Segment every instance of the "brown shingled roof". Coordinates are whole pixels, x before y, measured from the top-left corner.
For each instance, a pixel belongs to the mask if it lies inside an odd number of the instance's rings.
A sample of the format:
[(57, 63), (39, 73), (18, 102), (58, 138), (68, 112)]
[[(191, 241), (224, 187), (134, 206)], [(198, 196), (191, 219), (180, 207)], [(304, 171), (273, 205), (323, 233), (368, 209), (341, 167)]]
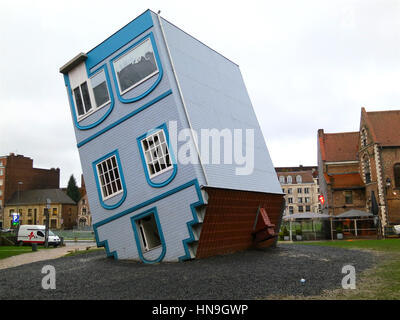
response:
[(359, 173), (348, 173), (350, 174), (346, 174), (334, 175), (330, 176), (330, 182), (332, 183), (332, 187), (335, 188), (355, 188), (364, 187), (364, 184), (361, 178)]
[(400, 110), (395, 110), (391, 111), (386, 111), (368, 112), (362, 113), (366, 118), (366, 120), (369, 125), (374, 137), (375, 141), (383, 146), (400, 146)]
[(338, 162), (343, 161), (354, 161), (358, 160), (357, 157), (359, 145), (359, 132), (353, 132), (333, 133), (325, 134), (322, 129), (319, 133), (319, 141), (321, 154), (324, 161)]

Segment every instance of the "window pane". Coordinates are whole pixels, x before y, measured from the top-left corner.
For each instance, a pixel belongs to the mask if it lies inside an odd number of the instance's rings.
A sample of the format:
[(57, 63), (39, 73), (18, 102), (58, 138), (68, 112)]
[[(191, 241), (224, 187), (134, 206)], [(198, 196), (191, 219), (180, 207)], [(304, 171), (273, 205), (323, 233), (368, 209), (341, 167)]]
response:
[(85, 81), (81, 86), (81, 87), (83, 98), (84, 103), (85, 107), (85, 111), (88, 112), (91, 108), (91, 103), (88, 89), (87, 84)]
[(99, 107), (106, 103), (110, 100), (106, 81), (104, 71), (102, 71), (91, 78), (91, 83), (93, 90), (96, 106)]
[(120, 87), (121, 93), (129, 88), (134, 86), (150, 75), (158, 71), (151, 42), (149, 39), (147, 39), (139, 45), (115, 61), (114, 60), (114, 65), (115, 71), (117, 75)]
[(73, 90), (75, 98), (75, 102), (78, 113), (78, 115), (83, 115), (85, 112), (83, 108), (83, 104), (81, 95), (79, 87), (78, 87)]

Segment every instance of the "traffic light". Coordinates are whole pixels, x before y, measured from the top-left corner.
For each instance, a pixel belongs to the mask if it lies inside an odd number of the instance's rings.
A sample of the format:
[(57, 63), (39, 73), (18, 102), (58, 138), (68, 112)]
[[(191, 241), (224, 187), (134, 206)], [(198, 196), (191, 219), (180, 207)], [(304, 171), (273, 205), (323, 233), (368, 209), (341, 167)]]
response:
[(323, 195), (319, 195), (319, 197), (318, 198), (322, 206), (324, 204), (325, 200)]

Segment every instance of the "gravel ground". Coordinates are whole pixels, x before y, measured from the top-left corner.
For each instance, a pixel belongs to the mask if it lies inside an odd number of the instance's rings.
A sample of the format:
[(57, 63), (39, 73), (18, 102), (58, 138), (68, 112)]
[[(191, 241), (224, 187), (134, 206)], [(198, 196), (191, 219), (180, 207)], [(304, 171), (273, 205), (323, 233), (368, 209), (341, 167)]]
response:
[[(259, 250), (251, 250), (228, 255), (179, 263), (163, 263), (155, 265), (148, 265), (131, 261), (116, 261), (106, 257), (104, 252), (91, 252), (74, 256), (38, 262), (0, 271), (0, 300), (9, 299), (159, 299), (211, 300), (244, 299), (264, 299), (271, 295), (294, 295), (298, 296), (319, 295), (325, 289), (341, 289), (341, 279), (345, 276), (341, 272), (343, 266), (349, 264), (355, 266), (357, 274), (376, 263), (376, 257), (370, 252), (329, 247), (310, 246), (291, 244), (282, 244), (275, 248)], [(53, 265), (56, 271), (56, 290), (44, 290), (41, 286), (42, 279), (45, 275), (40, 272), (44, 265)], [(303, 285), (299, 280), (303, 278), (307, 281)]]

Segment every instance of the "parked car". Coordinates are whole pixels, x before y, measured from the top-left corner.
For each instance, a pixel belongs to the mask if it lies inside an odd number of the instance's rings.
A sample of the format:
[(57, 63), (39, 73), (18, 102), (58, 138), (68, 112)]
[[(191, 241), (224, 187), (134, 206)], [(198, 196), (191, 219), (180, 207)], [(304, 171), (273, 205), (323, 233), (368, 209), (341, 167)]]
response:
[(0, 232), (3, 233), (9, 233), (13, 230), (9, 229), (0, 229)]
[[(21, 225), (18, 232), (17, 239), (17, 244), (33, 244), (31, 243), (44, 244), (45, 242), (45, 225)], [(57, 247), (60, 243), (60, 238), (56, 235), (49, 229), (48, 244)]]
[(394, 228), (394, 232), (398, 235), (400, 235), (400, 225), (394, 225), (393, 230)]

